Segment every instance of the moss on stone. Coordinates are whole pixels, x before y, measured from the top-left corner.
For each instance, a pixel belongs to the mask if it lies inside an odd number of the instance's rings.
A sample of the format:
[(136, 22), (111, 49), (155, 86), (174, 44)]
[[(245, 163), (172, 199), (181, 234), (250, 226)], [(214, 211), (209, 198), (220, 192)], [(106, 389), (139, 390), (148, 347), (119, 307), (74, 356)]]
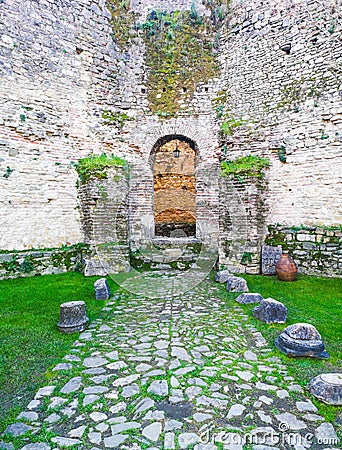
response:
[(146, 63), (148, 67), (148, 98), (151, 111), (165, 118), (174, 116), (181, 111), (186, 109), (193, 97), (196, 86), (201, 82), (205, 83), (220, 72), (213, 41), (213, 27), (207, 20), (200, 17), (192, 11), (175, 11), (171, 13), (160, 11), (152, 11), (149, 15), (146, 22), (140, 25), (146, 45)]
[(130, 8), (130, 0), (106, 0), (106, 4), (112, 16), (111, 24), (112, 30), (112, 35), (114, 40), (123, 52), (129, 47), (130, 42), (133, 35), (132, 32), (134, 28), (135, 18), (134, 12)]

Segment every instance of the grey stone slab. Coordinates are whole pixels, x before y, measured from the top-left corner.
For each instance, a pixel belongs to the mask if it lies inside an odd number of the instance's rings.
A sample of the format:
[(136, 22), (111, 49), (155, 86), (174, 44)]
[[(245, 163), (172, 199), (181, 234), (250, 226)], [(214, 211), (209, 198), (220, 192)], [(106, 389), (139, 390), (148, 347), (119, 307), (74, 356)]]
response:
[(113, 382), (113, 386), (115, 387), (119, 387), (128, 385), (139, 379), (141, 375), (139, 374), (134, 374), (126, 377), (124, 377), (117, 379)]
[(185, 449), (201, 441), (200, 437), (195, 433), (181, 433), (178, 437), (178, 442), (179, 446), (181, 449)]
[(33, 427), (25, 424), (21, 422), (17, 422), (8, 426), (7, 427), (5, 430), (5, 434), (9, 434), (15, 437), (21, 436), (24, 435), (30, 431), (33, 430)]
[(179, 421), (172, 419), (165, 421), (165, 431), (179, 430), (180, 429), (183, 427), (183, 423)]
[(82, 438), (83, 435), (87, 427), (86, 425), (82, 425), (69, 431), (68, 434), (70, 438)]
[(60, 363), (56, 365), (52, 370), (52, 371), (69, 370), (73, 368), (71, 367), (73, 367), (71, 363)]
[(175, 357), (181, 360), (188, 361), (192, 361), (192, 359), (185, 349), (180, 347), (172, 347), (171, 354), (171, 356)]
[(119, 358), (119, 356), (118, 351), (112, 351), (110, 352), (105, 354), (106, 357), (111, 360), (118, 360)]
[[(28, 444), (21, 448), (21, 450), (50, 450), (51, 448), (51, 446), (49, 444), (40, 442), (42, 443), (34, 443)], [(2, 448), (1, 445), (0, 448)]]
[(22, 412), (17, 416), (17, 420), (24, 419), (30, 422), (35, 421), (37, 421), (39, 416), (38, 417), (38, 413), (31, 411), (24, 411), (26, 412)]
[(171, 432), (166, 432), (164, 438), (164, 449), (169, 450), (175, 449), (175, 434)]
[(154, 442), (157, 442), (160, 436), (162, 430), (162, 426), (160, 422), (155, 422), (145, 427), (144, 428), (142, 431), (142, 435), (146, 438)]
[(122, 423), (114, 425), (111, 426), (111, 430), (113, 435), (121, 433), (128, 430), (135, 429), (139, 429), (141, 426), (141, 424), (137, 422), (125, 422), (123, 423)]
[(87, 357), (89, 358), (85, 358), (83, 362), (83, 366), (90, 368), (93, 368), (102, 366), (108, 363), (108, 360), (102, 357)]
[(66, 447), (70, 447), (76, 445), (81, 444), (81, 441), (78, 439), (74, 439), (59, 436), (51, 438), (51, 441), (55, 443), (60, 446)]
[(296, 416), (291, 413), (288, 412), (275, 415), (276, 419), (282, 424), (286, 424), (290, 430), (298, 430), (304, 429), (308, 428), (304, 421), (297, 419)]
[(69, 393), (74, 392), (80, 389), (82, 382), (82, 378), (80, 377), (74, 377), (68, 381), (61, 389), (60, 392), (64, 394), (68, 394)]
[(297, 409), (302, 412), (311, 412), (315, 413), (319, 411), (318, 410), (316, 406), (309, 400), (305, 401), (297, 401), (296, 404)]
[(228, 412), (227, 417), (228, 419), (242, 415), (246, 409), (247, 408), (243, 405), (239, 404), (235, 404), (231, 406)]
[(139, 414), (153, 407), (155, 403), (154, 400), (153, 400), (149, 398), (145, 398), (142, 400), (136, 405), (135, 410), (135, 414)]
[(99, 412), (98, 411), (94, 411), (88, 416), (95, 422), (101, 422), (107, 419), (108, 417), (105, 413)]
[(139, 386), (135, 383), (132, 384), (127, 386), (124, 386), (121, 395), (125, 398), (130, 398), (136, 395), (140, 392), (140, 390)]
[(129, 435), (125, 435), (117, 434), (117, 435), (104, 438), (104, 444), (105, 448), (116, 448), (126, 440), (129, 438)]
[(315, 431), (315, 436), (318, 441), (322, 442), (326, 442), (330, 441), (332, 443), (338, 444), (338, 437), (335, 430), (333, 425), (331, 423), (327, 423), (325, 422), (320, 425)]
[(84, 394), (97, 394), (104, 393), (109, 391), (109, 388), (105, 386), (89, 386), (83, 389), (83, 391)]
[(100, 396), (95, 394), (89, 394), (84, 397), (82, 404), (84, 407), (97, 401), (100, 399)]
[(213, 416), (211, 414), (203, 413), (196, 413), (193, 415), (193, 419), (197, 422), (202, 423), (200, 422), (204, 422), (208, 420), (211, 420)]
[(162, 396), (167, 396), (168, 394), (168, 384), (166, 380), (156, 380), (152, 382), (148, 388), (148, 392), (154, 394)]
[(101, 443), (102, 439), (102, 433), (100, 432), (89, 432), (88, 434), (88, 438), (91, 443), (94, 444), (99, 445)]

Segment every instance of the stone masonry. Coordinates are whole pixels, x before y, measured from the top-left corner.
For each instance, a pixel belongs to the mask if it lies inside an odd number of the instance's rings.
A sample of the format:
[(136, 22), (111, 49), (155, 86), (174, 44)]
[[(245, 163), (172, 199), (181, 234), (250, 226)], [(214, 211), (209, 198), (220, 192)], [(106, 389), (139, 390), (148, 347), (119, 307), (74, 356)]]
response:
[[(73, 164), (91, 153), (106, 153), (124, 157), (130, 165), (128, 207), (128, 238), (132, 251), (150, 244), (150, 230), (154, 222), (153, 171), (149, 161), (158, 146), (177, 137), (193, 141), (196, 152), (196, 221), (198, 237), (217, 240), (220, 263), (252, 273), (260, 272), (260, 254), (268, 225), (279, 223), (285, 226), (337, 226), (341, 221), (341, 181), (342, 165), (340, 153), (342, 138), (341, 79), (341, 54), (339, 1), (300, 0), (231, 1), (227, 9), (227, 1), (131, 1), (123, 20), (133, 19), (125, 46), (113, 37), (112, 9), (108, 0), (59, 1), (41, 0), (35, 1), (5, 0), (1, 3), (0, 40), (0, 206), (0, 249), (8, 251), (58, 247), (86, 242)], [(220, 69), (209, 81), (195, 83), (194, 92), (179, 113), (169, 119), (153, 113), (148, 99), (150, 67), (146, 63), (146, 43), (137, 30), (152, 10), (189, 11), (209, 20), (213, 13), (211, 8), (213, 3), (222, 11), (216, 18), (213, 43)], [(220, 161), (254, 153), (268, 158), (271, 164), (267, 176), (267, 189), (262, 193), (252, 181), (243, 196), (222, 190), (225, 183), (219, 182)], [(329, 271), (303, 265), (302, 272), (332, 275)], [(241, 249), (235, 257), (226, 245), (230, 239)], [(228, 133), (220, 132), (222, 122), (229, 129)], [(236, 221), (233, 230), (229, 224), (228, 216)], [(339, 275), (339, 265), (333, 275)]]

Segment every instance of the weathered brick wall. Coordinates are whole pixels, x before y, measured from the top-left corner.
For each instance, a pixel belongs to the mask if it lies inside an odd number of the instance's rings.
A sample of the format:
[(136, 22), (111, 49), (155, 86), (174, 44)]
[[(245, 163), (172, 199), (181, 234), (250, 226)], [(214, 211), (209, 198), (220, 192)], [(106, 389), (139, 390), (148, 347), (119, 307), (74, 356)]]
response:
[(109, 273), (116, 273), (128, 270), (129, 250), (128, 223), (128, 169), (120, 167), (111, 167), (106, 170), (108, 176), (104, 179), (91, 178), (85, 183), (80, 184), (79, 193), (81, 220), (82, 228), (85, 242), (89, 244), (92, 254), (85, 261), (85, 275), (105, 275)]
[(220, 176), (220, 222), (219, 263), (223, 265), (233, 272), (256, 274), (260, 273), (261, 257), (261, 251), (266, 228), (266, 218), (265, 199), (268, 195), (267, 184), (267, 179), (260, 179), (253, 177), (239, 180), (233, 177)]

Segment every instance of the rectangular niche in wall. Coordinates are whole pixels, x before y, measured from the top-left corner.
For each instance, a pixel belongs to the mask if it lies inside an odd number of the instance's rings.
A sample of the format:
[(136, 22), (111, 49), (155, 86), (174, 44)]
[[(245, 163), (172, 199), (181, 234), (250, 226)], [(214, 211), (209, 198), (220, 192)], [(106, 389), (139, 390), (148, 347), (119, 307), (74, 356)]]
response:
[(153, 169), (154, 175), (154, 210), (155, 232), (156, 237), (196, 237), (196, 183), (195, 174), (196, 152), (189, 143), (178, 138), (172, 139), (160, 146), (156, 151)]

